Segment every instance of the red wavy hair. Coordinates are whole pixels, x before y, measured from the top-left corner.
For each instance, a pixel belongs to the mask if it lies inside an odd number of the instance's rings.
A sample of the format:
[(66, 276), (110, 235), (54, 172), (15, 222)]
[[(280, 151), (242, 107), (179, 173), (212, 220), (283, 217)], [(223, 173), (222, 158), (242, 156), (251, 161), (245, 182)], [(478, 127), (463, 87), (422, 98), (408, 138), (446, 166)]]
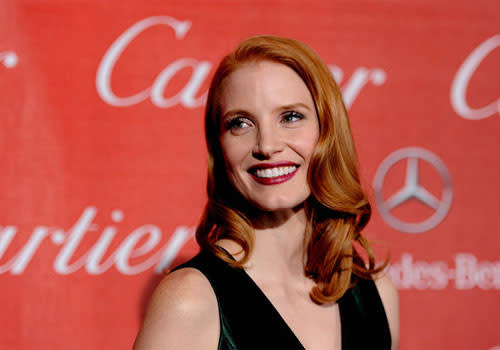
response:
[[(248, 210), (243, 210), (245, 201), (228, 180), (219, 140), (220, 120), (220, 108), (219, 103), (223, 82), (231, 73), (243, 66), (259, 60), (268, 60), (288, 66), (300, 76), (310, 91), (314, 101), (320, 127), (320, 136), (308, 168), (308, 181), (312, 194), (305, 204), (308, 226), (305, 235), (306, 257), (305, 274), (316, 282), (310, 293), (311, 299), (320, 304), (335, 302), (357, 281), (355, 276), (370, 279), (387, 265), (389, 256), (381, 266), (377, 267), (369, 242), (360, 234), (371, 217), (371, 207), (360, 183), (356, 153), (348, 117), (339, 89), (326, 65), (311, 49), (301, 42), (291, 39), (267, 35), (248, 38), (239, 44), (234, 51), (223, 58), (216, 71), (210, 86), (205, 112), (205, 133), (208, 152), (207, 203), (196, 232), (196, 239), (202, 249), (208, 250), (233, 266), (241, 267), (248, 261), (254, 242), (253, 230)], [(222, 239), (229, 239), (239, 244), (244, 252), (244, 258), (238, 262), (233, 261), (217, 248), (216, 242)], [(367, 267), (355, 246), (365, 250), (368, 260)]]

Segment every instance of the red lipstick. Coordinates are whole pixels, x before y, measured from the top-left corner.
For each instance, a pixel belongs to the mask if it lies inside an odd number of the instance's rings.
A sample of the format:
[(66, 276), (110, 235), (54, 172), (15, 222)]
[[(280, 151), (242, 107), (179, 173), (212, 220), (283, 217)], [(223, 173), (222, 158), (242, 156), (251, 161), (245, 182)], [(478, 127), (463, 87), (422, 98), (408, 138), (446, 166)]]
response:
[[(276, 162), (274, 163), (263, 163), (257, 164), (249, 168), (248, 171), (254, 180), (259, 183), (265, 185), (272, 185), (284, 183), (293, 177), (297, 171), (299, 167), (296, 163), (290, 162)], [(296, 169), (289, 173), (280, 176), (272, 177), (258, 177), (256, 174), (257, 170), (261, 170), (266, 169), (281, 167), (286, 167), (288, 166), (292, 166)]]

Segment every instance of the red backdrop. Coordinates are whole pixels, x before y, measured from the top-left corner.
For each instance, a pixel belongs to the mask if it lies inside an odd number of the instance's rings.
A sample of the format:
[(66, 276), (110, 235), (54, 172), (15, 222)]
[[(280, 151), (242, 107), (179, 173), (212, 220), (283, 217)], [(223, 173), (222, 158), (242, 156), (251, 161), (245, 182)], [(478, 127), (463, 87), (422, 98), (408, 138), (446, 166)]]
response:
[(491, 0), (461, 1), (289, 1), (121, 1), (3, 0), (0, 5), (0, 274), (0, 349), (130, 349), (148, 300), (163, 268), (191, 257), (197, 249), (191, 235), (205, 201), (205, 152), (202, 121), (203, 103), (210, 78), (219, 59), (245, 37), (266, 33), (292, 37), (307, 43), (325, 60), (340, 84), (349, 110), (358, 149), (364, 184), (373, 199), (374, 217), (365, 232), (369, 239), (385, 242), (376, 246), (381, 257), (388, 248), (393, 258), (389, 271), (401, 294), (401, 349), (492, 349), (500, 345), (500, 259), (499, 255), (500, 129), (500, 2)]

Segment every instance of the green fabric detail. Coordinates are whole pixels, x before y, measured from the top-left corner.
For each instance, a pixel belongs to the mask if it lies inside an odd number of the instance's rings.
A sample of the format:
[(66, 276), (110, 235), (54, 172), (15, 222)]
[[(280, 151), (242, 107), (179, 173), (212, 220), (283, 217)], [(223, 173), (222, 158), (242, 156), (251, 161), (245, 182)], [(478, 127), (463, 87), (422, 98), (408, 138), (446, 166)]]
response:
[(219, 308), (220, 320), (220, 324), (221, 330), (219, 340), (218, 349), (221, 350), (235, 350), (237, 349), (233, 339), (231, 335), (227, 321), (224, 315)]
[(358, 309), (363, 316), (365, 316), (365, 308), (363, 302), (363, 298), (361, 292), (361, 288), (358, 286), (360, 285), (356, 285), (351, 291), (352, 294), (356, 303), (356, 305)]

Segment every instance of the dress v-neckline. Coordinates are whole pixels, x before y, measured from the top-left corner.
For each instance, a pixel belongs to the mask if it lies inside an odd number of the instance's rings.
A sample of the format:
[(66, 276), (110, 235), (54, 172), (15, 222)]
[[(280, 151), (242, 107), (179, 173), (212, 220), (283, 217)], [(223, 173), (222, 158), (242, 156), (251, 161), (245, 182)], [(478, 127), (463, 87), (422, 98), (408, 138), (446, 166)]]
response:
[(289, 325), (285, 320), (281, 314), (279, 312), (275, 306), (262, 290), (251, 277), (244, 268), (242, 271), (246, 276), (246, 278), (254, 288), (259, 294), (265, 302), (269, 305), (270, 309), (274, 312), (283, 325), (287, 328), (289, 332), (295, 339), (298, 345), (303, 349), (305, 349), (305, 348), (300, 341)]
[[(263, 291), (251, 277), (244, 268), (241, 268), (241, 271), (250, 284), (261, 297), (268, 305), (270, 309), (274, 312), (277, 317), (281, 322), (288, 330), (290, 334), (295, 340), (297, 344), (301, 349), (305, 349), (305, 348), (299, 339), (293, 331), (289, 325), (283, 317), (279, 312), (275, 306)], [(220, 246), (216, 246), (219, 248), (231, 259), (236, 262), (236, 260), (226, 249)], [(341, 338), (342, 336), (342, 325), (341, 318), (342, 320), (341, 314), (340, 303), (339, 305), (339, 320), (341, 328)], [(341, 345), (342, 343), (342, 337), (341, 340)]]

